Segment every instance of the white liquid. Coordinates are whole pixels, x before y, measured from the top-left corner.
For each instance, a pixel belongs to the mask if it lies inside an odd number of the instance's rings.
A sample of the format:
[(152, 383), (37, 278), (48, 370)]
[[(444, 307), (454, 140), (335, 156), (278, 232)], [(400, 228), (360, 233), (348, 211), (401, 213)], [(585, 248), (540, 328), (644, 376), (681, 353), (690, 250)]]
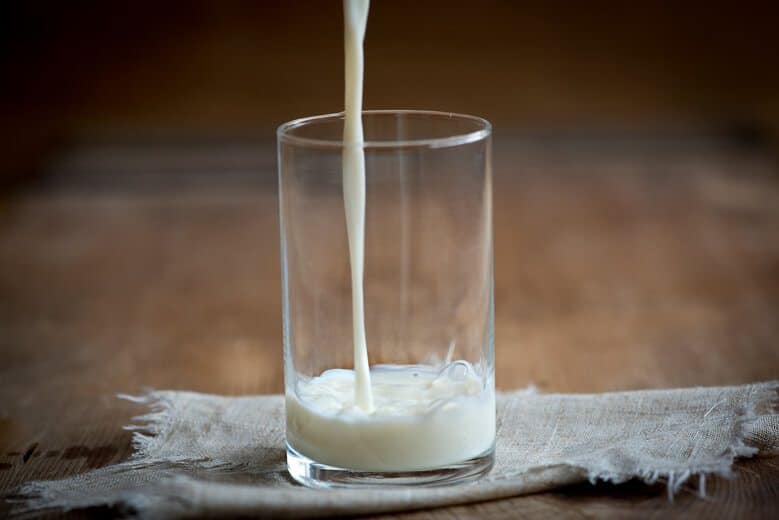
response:
[(374, 405), (373, 413), (365, 413), (354, 401), (355, 376), (352, 370), (328, 370), (318, 377), (298, 382), (296, 395), (287, 395), (287, 440), (298, 451), (318, 462), (338, 467), (372, 471), (409, 471), (435, 468), (459, 462), (482, 455), (492, 448), (495, 436), (495, 404), (492, 384), (486, 384), (466, 361), (458, 361), (441, 369), (424, 365), (391, 365), (375, 366), (372, 372)]
[(363, 86), (363, 46), (369, 6), (369, 0), (344, 0), (345, 52), (345, 99), (343, 167), (343, 187), (351, 270), (354, 365), (356, 380), (353, 391), (356, 404), (367, 413), (373, 409), (373, 401), (368, 360), (364, 318), (363, 274), (365, 212), (365, 160), (363, 146), (363, 130), (361, 117)]
[(363, 82), (363, 45), (369, 4), (368, 0), (344, 0), (345, 28), (345, 98), (343, 172), (344, 200), (351, 267), (354, 370), (329, 370), (312, 379), (298, 378), (295, 389), (286, 396), (287, 441), (296, 450), (315, 461), (337, 467), (373, 471), (407, 471), (436, 468), (464, 461), (484, 454), (492, 448), (495, 436), (495, 409), (494, 388), (491, 378), (482, 378), (465, 360), (451, 363), (452, 345), (445, 364), (439, 367), (424, 365), (385, 365), (369, 370), (364, 320), (363, 275), (365, 212), (365, 163), (361, 114)]

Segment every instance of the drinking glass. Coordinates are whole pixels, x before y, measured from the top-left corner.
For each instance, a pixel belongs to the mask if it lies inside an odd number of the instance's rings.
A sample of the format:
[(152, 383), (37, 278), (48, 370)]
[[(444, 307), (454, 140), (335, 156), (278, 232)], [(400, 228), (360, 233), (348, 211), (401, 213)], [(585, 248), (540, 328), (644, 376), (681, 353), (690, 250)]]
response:
[(493, 463), (495, 428), (494, 374), (494, 335), (491, 168), (491, 125), (482, 118), (441, 112), (404, 110), (363, 111), (366, 196), (364, 252), (364, 311), (370, 371), (410, 366), (424, 376), (439, 370), (455, 380), (466, 372), (478, 382), (478, 410), (467, 407), (477, 402), (458, 398), (433, 403), (412, 415), (343, 414), (326, 407), (313, 411), (314, 420), (302, 420), (298, 411), (307, 406), (300, 389), (327, 370), (353, 368), (352, 301), (349, 254), (343, 192), (343, 113), (309, 117), (282, 124), (277, 131), (279, 180), (285, 392), (287, 407), (287, 458), (290, 475), (303, 484), (316, 487), (372, 485), (434, 485), (471, 480), (489, 471)]

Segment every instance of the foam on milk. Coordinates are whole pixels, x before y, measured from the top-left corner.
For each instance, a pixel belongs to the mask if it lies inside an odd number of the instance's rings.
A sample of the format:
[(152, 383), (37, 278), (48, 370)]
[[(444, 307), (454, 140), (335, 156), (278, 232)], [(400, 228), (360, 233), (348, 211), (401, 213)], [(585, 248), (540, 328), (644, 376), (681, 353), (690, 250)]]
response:
[(481, 456), (492, 449), (495, 436), (495, 404), (491, 381), (485, 382), (467, 361), (458, 361), (440, 368), (424, 365), (379, 365), (372, 368), (374, 407), (373, 413), (366, 413), (354, 403), (355, 371), (338, 369), (329, 370), (312, 379), (298, 381), (296, 393), (287, 395), (287, 441), (298, 451), (317, 462), (337, 467), (371, 471), (410, 471), (436, 468)]

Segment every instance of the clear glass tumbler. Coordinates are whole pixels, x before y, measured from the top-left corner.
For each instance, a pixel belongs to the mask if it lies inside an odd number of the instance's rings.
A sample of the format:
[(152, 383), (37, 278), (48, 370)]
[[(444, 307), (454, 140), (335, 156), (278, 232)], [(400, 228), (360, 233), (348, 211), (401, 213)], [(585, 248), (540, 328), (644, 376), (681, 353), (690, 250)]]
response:
[(366, 192), (364, 255), (364, 289), (365, 323), (375, 409), (369, 412), (356, 406), (353, 397), (352, 287), (342, 180), (343, 113), (294, 120), (278, 128), (278, 146), (285, 381), (288, 470), (294, 479), (313, 487), (372, 485), (436, 485), (471, 480), (489, 471), (493, 461), (495, 430), (492, 242), (491, 125), (479, 117), (427, 111), (379, 110), (363, 112)]

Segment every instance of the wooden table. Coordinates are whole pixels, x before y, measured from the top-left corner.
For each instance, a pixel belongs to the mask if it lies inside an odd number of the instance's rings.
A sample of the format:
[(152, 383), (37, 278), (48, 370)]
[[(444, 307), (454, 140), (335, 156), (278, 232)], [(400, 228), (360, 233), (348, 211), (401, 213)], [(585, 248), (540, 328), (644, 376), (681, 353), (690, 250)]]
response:
[[(139, 409), (114, 397), (117, 392), (139, 392), (144, 386), (232, 394), (266, 393), (282, 391), (281, 331), (276, 188), (273, 144), (104, 144), (72, 149), (51, 163), (50, 175), (1, 201), (0, 223), (0, 492), (8, 492), (26, 480), (61, 477), (120, 461), (130, 455), (130, 433), (121, 429)], [(495, 240), (497, 384), (504, 390), (534, 383), (543, 391), (582, 392), (743, 383), (779, 377), (779, 239), (779, 178), (774, 160), (758, 148), (717, 138), (644, 139), (535, 139), (507, 137), (495, 143)], [(412, 518), (481, 517), (681, 516), (766, 517), (779, 512), (779, 458), (739, 462), (734, 480), (713, 479), (705, 501), (686, 490), (670, 504), (661, 485), (582, 485), (527, 497), (400, 515)]]

